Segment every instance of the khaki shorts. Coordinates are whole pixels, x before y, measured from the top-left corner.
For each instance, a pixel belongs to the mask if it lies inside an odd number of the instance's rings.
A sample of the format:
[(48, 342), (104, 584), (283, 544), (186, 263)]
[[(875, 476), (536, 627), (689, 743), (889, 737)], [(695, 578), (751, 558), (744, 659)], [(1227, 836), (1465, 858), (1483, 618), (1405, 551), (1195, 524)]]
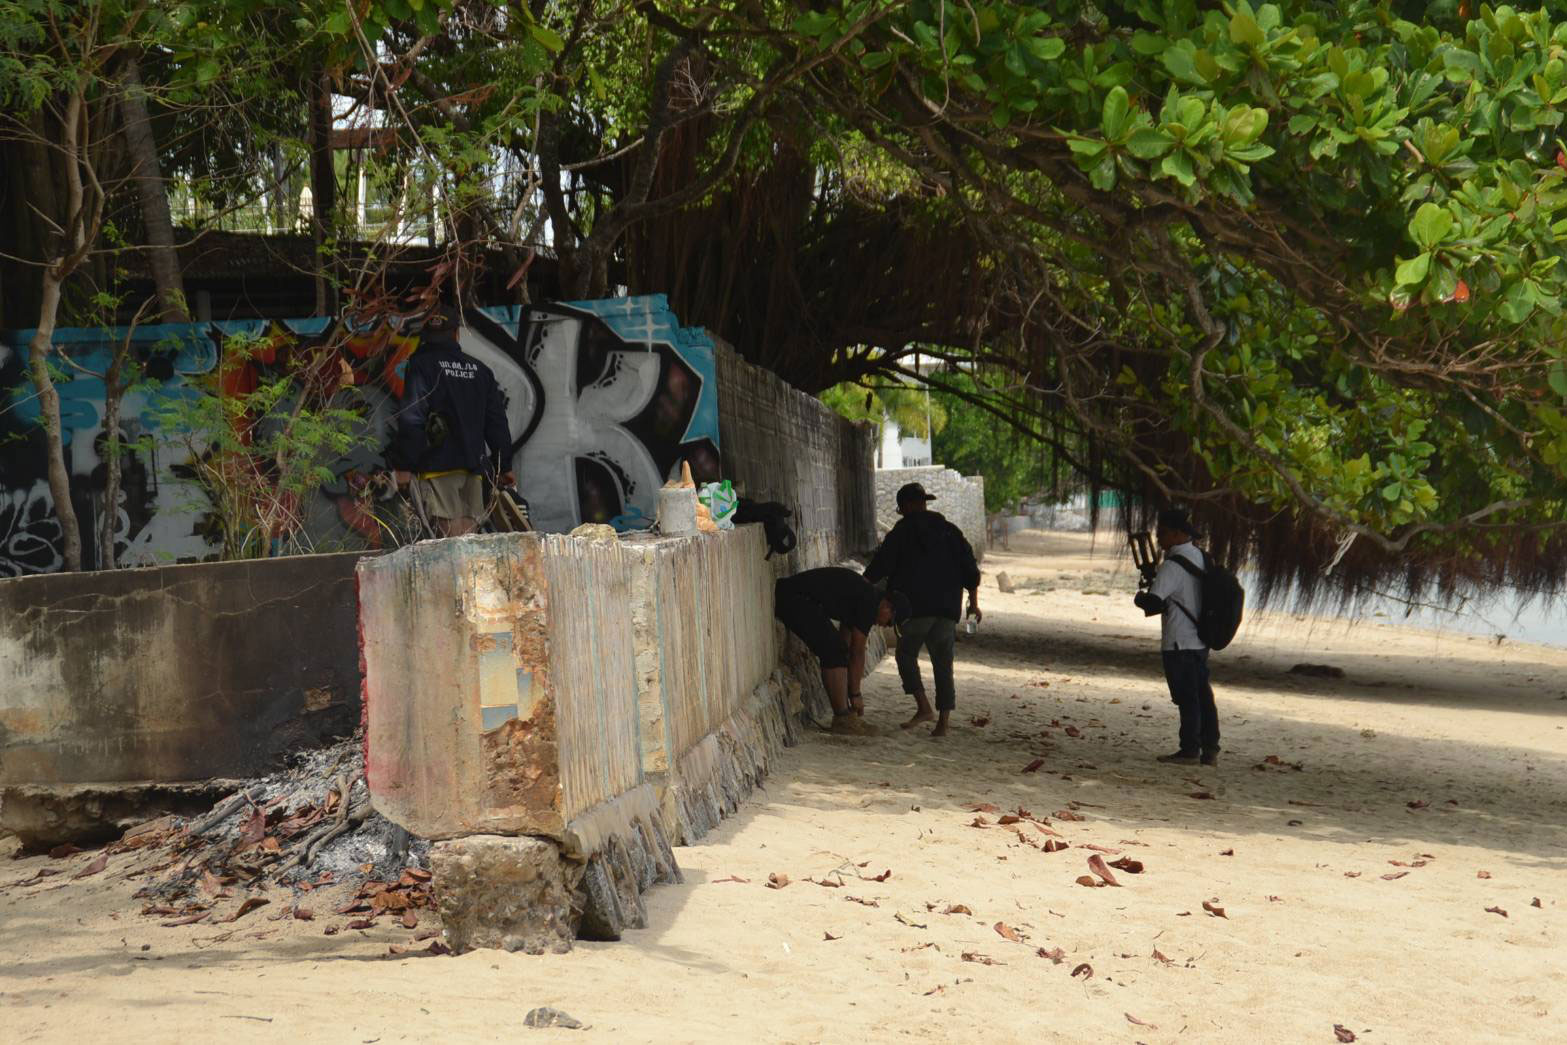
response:
[(450, 520), (467, 517), (478, 521), (486, 517), (482, 482), (479, 474), (462, 471), (426, 478), (415, 477), (412, 481), (414, 497), (429, 518)]

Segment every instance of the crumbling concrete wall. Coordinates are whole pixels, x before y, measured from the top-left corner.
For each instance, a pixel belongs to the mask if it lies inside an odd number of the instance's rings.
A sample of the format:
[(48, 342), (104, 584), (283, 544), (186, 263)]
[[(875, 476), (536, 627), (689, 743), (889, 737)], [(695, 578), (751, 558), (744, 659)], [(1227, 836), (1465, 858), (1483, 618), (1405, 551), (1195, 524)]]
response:
[(51, 832), (79, 837), (126, 814), (130, 796), (184, 793), (160, 785), (256, 775), (271, 770), (283, 754), (351, 733), (360, 715), (354, 567), (362, 555), (351, 553), (102, 572), (35, 575), (0, 582), (0, 827), (43, 841)]
[[(525, 534), (478, 536), (417, 544), (363, 563), (360, 582), (367, 718), (367, 781), (377, 810), (417, 835), (440, 840), (432, 856), (443, 910), (459, 920), (453, 945), (497, 945), (533, 950), (563, 947), (557, 902), (492, 918), (471, 894), (475, 860), (515, 860), (530, 883), (547, 868), (561, 880), (539, 894), (573, 893), (574, 931), (590, 938), (610, 938), (645, 921), (640, 894), (654, 883), (680, 879), (671, 844), (694, 842), (734, 810), (764, 776), (774, 753), (799, 739), (801, 709), (816, 710), (823, 700), (815, 662), (801, 657), (772, 616), (774, 572), (759, 525), (713, 535), (595, 539)], [(532, 841), (473, 843), (471, 837), (531, 836)], [(540, 838), (566, 857), (557, 863), (541, 856)], [(883, 649), (876, 635), (867, 658), (873, 666)], [(452, 876), (443, 886), (440, 869), (448, 863)]]
[(779, 501), (797, 512), (794, 527), (800, 542), (783, 574), (828, 565), (871, 551), (877, 541), (874, 493), (870, 482), (874, 461), (874, 433), (870, 426), (851, 424), (812, 396), (792, 387), (776, 375), (746, 363), (732, 348), (719, 343), (717, 354), (720, 441), (724, 476), (734, 481), (744, 496), (760, 501)]
[(909, 482), (919, 482), (930, 493), (938, 496), (929, 509), (939, 512), (961, 529), (972, 547), (977, 558), (982, 558), (988, 545), (983, 476), (963, 476), (955, 470), (941, 466), (875, 470), (876, 513), (879, 532), (883, 535), (897, 522), (896, 491)]

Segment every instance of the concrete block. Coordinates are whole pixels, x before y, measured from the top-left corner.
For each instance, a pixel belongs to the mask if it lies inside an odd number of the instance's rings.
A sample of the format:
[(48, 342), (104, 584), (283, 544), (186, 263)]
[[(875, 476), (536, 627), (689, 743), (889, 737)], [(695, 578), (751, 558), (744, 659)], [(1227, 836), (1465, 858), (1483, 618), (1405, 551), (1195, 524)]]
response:
[(478, 948), (495, 948), (532, 954), (569, 952), (575, 935), (572, 906), (582, 878), (582, 865), (563, 858), (555, 842), (538, 838), (485, 835), (476, 835), (433, 843), (430, 854), (434, 893), (449, 945), (458, 953)]
[(500, 534), (423, 542), (366, 562), (360, 580), (367, 717), (367, 779), (376, 809), (420, 837), (448, 838), (470, 833), (527, 833), (565, 839), (575, 818), (640, 786), (642, 778), (627, 569), (618, 542), (532, 534)]
[(256, 776), (273, 770), (284, 755), (350, 734), (360, 718), (355, 566), (362, 556), (352, 553), (100, 572), (34, 575), (0, 581), (0, 783), (12, 796), (0, 806), (0, 826), (26, 833), (77, 832), (76, 838), (111, 833), (117, 821), (170, 807), (165, 785)]

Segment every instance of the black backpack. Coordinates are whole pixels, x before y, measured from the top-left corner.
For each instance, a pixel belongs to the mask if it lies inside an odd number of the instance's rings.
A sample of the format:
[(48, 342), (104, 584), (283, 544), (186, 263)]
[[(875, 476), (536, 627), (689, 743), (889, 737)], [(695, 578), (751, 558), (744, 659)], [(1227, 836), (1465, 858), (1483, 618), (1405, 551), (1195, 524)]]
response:
[(1206, 568), (1200, 569), (1182, 556), (1174, 555), (1168, 557), (1199, 579), (1201, 605), (1198, 613), (1194, 615), (1185, 606), (1179, 606), (1195, 624), (1199, 637), (1210, 650), (1221, 651), (1231, 643), (1242, 621), (1245, 592), (1232, 571), (1217, 562), (1207, 553), (1202, 552)]
[(739, 497), (733, 519), (736, 524), (761, 522), (769, 549), (766, 559), (770, 559), (773, 554), (785, 555), (794, 550), (797, 544), (797, 537), (787, 521), (794, 514), (785, 506), (777, 502), (759, 502)]

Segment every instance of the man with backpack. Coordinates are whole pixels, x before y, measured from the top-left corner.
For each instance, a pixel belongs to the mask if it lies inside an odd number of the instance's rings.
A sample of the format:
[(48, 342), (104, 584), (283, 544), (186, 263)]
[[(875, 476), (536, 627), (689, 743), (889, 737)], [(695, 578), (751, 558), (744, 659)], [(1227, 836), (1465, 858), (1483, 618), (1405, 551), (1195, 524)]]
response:
[[(955, 708), (954, 653), (963, 592), (968, 591), (968, 613), (980, 620), (977, 590), (981, 575), (972, 548), (960, 529), (941, 515), (928, 509), (928, 502), (937, 499), (916, 482), (901, 486), (896, 497), (900, 520), (888, 533), (865, 571), (865, 578), (873, 583), (887, 579), (891, 587), (908, 595), (912, 616), (901, 628), (895, 656), (904, 690), (916, 700), (916, 714), (902, 725), (905, 730), (923, 722), (936, 721), (931, 737), (946, 736), (950, 715)], [(937, 703), (933, 709), (922, 682), (918, 658), (922, 647), (929, 651)]]
[[(1217, 765), (1220, 734), (1208, 663), (1209, 649), (1226, 646), (1239, 622), (1241, 595), (1232, 575), (1210, 559), (1193, 544), (1194, 527), (1184, 510), (1170, 509), (1158, 513), (1157, 541), (1166, 554), (1156, 571), (1151, 564), (1140, 567), (1148, 587), (1134, 596), (1134, 603), (1149, 616), (1161, 615), (1161, 648), (1164, 672), (1171, 697), (1180, 712), (1179, 751), (1157, 758), (1161, 763)], [(1206, 620), (1209, 637), (1202, 635)]]
[(399, 487), (410, 486), (415, 504), (442, 537), (472, 533), (486, 516), (482, 477), (488, 465), (498, 487), (510, 487), (515, 481), (509, 466), (511, 440), (504, 399), (493, 373), (485, 363), (463, 353), (459, 343), (459, 321), (454, 310), (442, 307), (431, 312), (421, 328), (419, 346), (407, 362), (394, 436), (385, 456)]

